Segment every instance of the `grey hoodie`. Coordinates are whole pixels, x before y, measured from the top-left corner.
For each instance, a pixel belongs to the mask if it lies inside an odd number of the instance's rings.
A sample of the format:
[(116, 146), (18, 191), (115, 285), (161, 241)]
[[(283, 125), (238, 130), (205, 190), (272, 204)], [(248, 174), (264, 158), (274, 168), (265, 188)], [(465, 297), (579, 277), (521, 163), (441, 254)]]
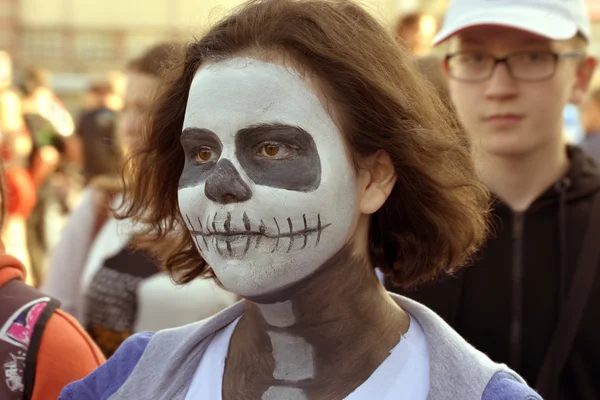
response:
[[(88, 399), (127, 400), (135, 399), (158, 400), (184, 400), (192, 378), (204, 353), (215, 334), (244, 313), (245, 302), (241, 301), (209, 319), (185, 326), (161, 331), (153, 335), (139, 334), (129, 339), (108, 363), (87, 378), (69, 385), (60, 396), (59, 400), (84, 400)], [(541, 399), (518, 375), (503, 365), (495, 363), (467, 343), (439, 317), (429, 309), (404, 297), (390, 294), (397, 304), (419, 321), (425, 333), (430, 352), (430, 383), (429, 400), (448, 399), (518, 400)]]

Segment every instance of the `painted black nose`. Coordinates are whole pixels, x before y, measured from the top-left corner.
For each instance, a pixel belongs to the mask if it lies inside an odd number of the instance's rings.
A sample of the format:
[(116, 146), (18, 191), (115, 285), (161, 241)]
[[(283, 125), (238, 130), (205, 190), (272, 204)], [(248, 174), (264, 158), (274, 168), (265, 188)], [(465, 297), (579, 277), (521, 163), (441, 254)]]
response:
[(253, 194), (247, 184), (243, 180), (233, 164), (228, 159), (221, 159), (212, 170), (209, 177), (205, 180), (205, 193), (208, 198), (213, 201), (222, 204), (227, 204), (246, 201), (250, 199)]

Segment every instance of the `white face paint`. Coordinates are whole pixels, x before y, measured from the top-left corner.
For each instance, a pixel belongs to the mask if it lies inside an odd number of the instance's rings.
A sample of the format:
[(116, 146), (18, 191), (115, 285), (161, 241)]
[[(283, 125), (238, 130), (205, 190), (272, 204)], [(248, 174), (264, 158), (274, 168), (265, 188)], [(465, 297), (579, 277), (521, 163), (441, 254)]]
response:
[(296, 318), (293, 307), (293, 301), (284, 301), (286, 302), (267, 304), (260, 304), (258, 307), (266, 323), (272, 327), (283, 328), (290, 327), (296, 323)]
[(190, 88), (182, 138), (186, 159), (179, 190), (179, 204), (181, 212), (200, 252), (226, 288), (242, 296), (267, 294), (295, 283), (312, 274), (345, 244), (354, 220), (357, 216), (355, 174), (346, 152), (342, 135), (314, 92), (295, 69), (250, 58), (236, 58), (202, 67), (197, 73)]
[(262, 395), (262, 400), (306, 400), (307, 398), (303, 390), (299, 388), (285, 387), (271, 387)]
[(273, 379), (290, 382), (298, 382), (303, 380), (314, 379), (315, 375), (315, 370), (313, 352), (313, 348), (303, 337), (289, 334), (284, 332), (267, 331), (273, 348), (272, 352), (275, 363), (275, 369), (273, 373)]

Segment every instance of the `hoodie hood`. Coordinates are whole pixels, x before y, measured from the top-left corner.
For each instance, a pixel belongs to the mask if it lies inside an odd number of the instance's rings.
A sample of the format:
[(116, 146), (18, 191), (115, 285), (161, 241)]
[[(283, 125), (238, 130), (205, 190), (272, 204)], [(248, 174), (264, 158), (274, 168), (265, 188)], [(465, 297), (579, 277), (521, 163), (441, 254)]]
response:
[(567, 201), (574, 201), (591, 195), (600, 190), (600, 169), (592, 158), (585, 153), (579, 147), (567, 146), (567, 153), (570, 161), (570, 165), (569, 169), (563, 178), (545, 192), (534, 202), (533, 206), (544, 205), (548, 202), (554, 202), (558, 200), (562, 187), (566, 190)]
[[(578, 147), (572, 146), (567, 146), (566, 150), (570, 163), (567, 173), (550, 187), (535, 200), (528, 210), (534, 211), (539, 208), (551, 205), (560, 202), (564, 202), (568, 203), (574, 201), (590, 196), (600, 190), (600, 168), (591, 157)], [(498, 198), (494, 196), (494, 204), (496, 209), (501, 210), (509, 210), (508, 206)]]

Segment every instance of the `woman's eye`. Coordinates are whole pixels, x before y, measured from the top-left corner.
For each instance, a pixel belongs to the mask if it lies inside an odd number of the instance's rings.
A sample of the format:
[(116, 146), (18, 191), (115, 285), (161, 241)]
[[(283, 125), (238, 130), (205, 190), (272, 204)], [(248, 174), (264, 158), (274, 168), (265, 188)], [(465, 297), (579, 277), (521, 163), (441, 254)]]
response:
[(216, 155), (214, 151), (208, 148), (202, 148), (198, 150), (197, 150), (195, 159), (197, 163), (201, 163), (200, 164), (209, 162), (213, 161), (216, 157)]
[(259, 147), (257, 154), (260, 156), (271, 159), (282, 159), (287, 157), (293, 153), (295, 149), (294, 149), (289, 146), (277, 143), (265, 143)]
[(273, 144), (268, 144), (264, 146), (264, 151), (265, 155), (271, 156), (275, 156), (279, 153), (280, 149), (281, 148), (277, 145)]

